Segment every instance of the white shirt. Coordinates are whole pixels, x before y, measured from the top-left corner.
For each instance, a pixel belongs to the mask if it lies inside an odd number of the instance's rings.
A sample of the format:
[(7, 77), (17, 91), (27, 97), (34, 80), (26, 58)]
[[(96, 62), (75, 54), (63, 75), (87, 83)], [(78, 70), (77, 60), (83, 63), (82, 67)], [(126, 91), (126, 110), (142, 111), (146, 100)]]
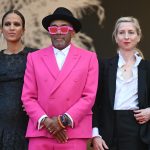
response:
[(138, 105), (138, 70), (137, 68), (142, 58), (136, 54), (138, 54), (139, 53), (135, 53), (136, 62), (135, 63), (132, 68), (132, 75), (129, 79), (125, 80), (123, 77), (123, 72), (122, 68), (124, 64), (125, 66), (125, 62), (119, 51), (119, 57), (117, 73), (116, 84), (116, 89), (114, 105), (114, 110), (134, 110), (139, 108)]
[(70, 45), (65, 48), (66, 49), (60, 50), (53, 47), (54, 52), (56, 60), (56, 61), (58, 65), (59, 70), (61, 70), (65, 61), (69, 51), (70, 47)]
[[(135, 53), (136, 62), (135, 63), (133, 66), (132, 71), (133, 76), (127, 80), (124, 79), (122, 75), (122, 67), (125, 63), (125, 61), (124, 60), (119, 51), (119, 57), (117, 73), (116, 84), (115, 102), (114, 103), (114, 110), (132, 110), (140, 108), (138, 106), (138, 66), (140, 62), (142, 59), (142, 57), (138, 55), (138, 52)], [(97, 136), (100, 136), (99, 128), (95, 127), (94, 126), (92, 135), (93, 137)]]

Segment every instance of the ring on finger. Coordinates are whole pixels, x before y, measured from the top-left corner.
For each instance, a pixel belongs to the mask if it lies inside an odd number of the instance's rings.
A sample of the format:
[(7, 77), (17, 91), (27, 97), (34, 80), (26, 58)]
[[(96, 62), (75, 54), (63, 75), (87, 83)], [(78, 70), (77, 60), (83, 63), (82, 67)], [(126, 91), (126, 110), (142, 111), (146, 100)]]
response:
[(52, 128), (47, 128), (49, 132), (52, 132), (51, 129)]

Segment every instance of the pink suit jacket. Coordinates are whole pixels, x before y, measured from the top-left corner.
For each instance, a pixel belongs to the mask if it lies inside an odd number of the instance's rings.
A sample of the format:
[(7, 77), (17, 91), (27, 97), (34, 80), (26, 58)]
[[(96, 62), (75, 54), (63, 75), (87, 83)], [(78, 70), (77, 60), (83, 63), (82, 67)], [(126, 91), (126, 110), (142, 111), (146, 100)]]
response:
[(52, 138), (52, 136), (44, 129), (37, 130), (38, 122), (40, 117), (46, 114), (50, 117), (57, 116), (61, 114), (68, 113), (72, 118), (74, 122), (74, 128), (67, 128), (67, 133), (69, 138), (91, 138), (92, 134), (92, 113), (91, 109), (94, 103), (97, 89), (98, 77), (98, 63), (96, 53), (85, 50), (77, 47), (72, 44), (65, 62), (61, 71), (58, 68), (56, 60), (54, 54), (52, 46), (40, 50), (29, 54), (27, 60), (27, 67), (25, 73), (23, 90), (22, 95), (22, 100), (25, 107), (26, 111), (29, 116), (29, 121), (26, 136), (29, 137), (38, 137), (42, 136)]

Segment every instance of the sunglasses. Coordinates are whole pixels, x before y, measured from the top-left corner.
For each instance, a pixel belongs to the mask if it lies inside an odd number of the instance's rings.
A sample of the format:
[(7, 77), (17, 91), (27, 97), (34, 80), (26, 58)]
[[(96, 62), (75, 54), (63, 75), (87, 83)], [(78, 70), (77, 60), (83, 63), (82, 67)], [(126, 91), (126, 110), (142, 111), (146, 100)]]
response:
[(60, 34), (65, 34), (63, 35), (68, 34), (68, 32), (73, 30), (73, 28), (69, 26), (52, 26), (48, 27), (48, 29), (49, 33), (53, 35), (58, 33), (59, 30)]

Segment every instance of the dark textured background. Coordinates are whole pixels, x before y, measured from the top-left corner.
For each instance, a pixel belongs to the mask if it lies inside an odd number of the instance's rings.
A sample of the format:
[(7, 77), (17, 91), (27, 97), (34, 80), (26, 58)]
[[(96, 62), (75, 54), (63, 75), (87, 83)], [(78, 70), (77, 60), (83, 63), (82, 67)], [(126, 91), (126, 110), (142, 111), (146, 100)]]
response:
[[(150, 53), (149, 46), (150, 40), (149, 36), (150, 30), (150, 19), (149, 15), (150, 3), (148, 0), (91, 0), (93, 1), (85, 0), (56, 0), (58, 1), (52, 0), (50, 1), (48, 0), (0, 0), (1, 9), (0, 10), (0, 18), (3, 13), (11, 8), (19, 9), (25, 16), (27, 24), (26, 28), (26, 32), (25, 41), (27, 44), (27, 46), (38, 48), (38, 49), (46, 46), (50, 44), (50, 40), (48, 36), (50, 36), (46, 32), (41, 25), (41, 19), (53, 9), (59, 6), (66, 6), (72, 10), (76, 11), (76, 16), (79, 12), (83, 12), (81, 19), (83, 26), (81, 33), (78, 34), (80, 38), (76, 40), (81, 44), (82, 42), (86, 45), (89, 50), (93, 50), (93, 46), (96, 50), (98, 55), (102, 57), (110, 57), (116, 53), (115, 45), (112, 41), (112, 35), (114, 25), (117, 19), (122, 16), (132, 16), (136, 17), (139, 21), (142, 29), (143, 37), (138, 47), (144, 52), (145, 58), (150, 59)], [(99, 6), (101, 4), (105, 11), (105, 19), (102, 25), (98, 25), (98, 18), (97, 14), (98, 8), (96, 1), (100, 1)], [(92, 39), (93, 41), (88, 40), (88, 38)]]
[(144, 53), (145, 58), (150, 59), (150, 10), (150, 2), (147, 0), (103, 0), (102, 3), (103, 8), (104, 6), (106, 18), (105, 19), (103, 23), (103, 28), (100, 28), (97, 23), (97, 19), (95, 15), (94, 14), (90, 14), (86, 15), (82, 21), (83, 25), (83, 30), (92, 37), (93, 37), (96, 50), (99, 55), (103, 57), (109, 57), (115, 54), (116, 53), (115, 49), (115, 45), (112, 41), (112, 34), (114, 25), (117, 19), (122, 16), (132, 16), (136, 17), (139, 21), (142, 29), (143, 36), (139, 45), (140, 50)]

